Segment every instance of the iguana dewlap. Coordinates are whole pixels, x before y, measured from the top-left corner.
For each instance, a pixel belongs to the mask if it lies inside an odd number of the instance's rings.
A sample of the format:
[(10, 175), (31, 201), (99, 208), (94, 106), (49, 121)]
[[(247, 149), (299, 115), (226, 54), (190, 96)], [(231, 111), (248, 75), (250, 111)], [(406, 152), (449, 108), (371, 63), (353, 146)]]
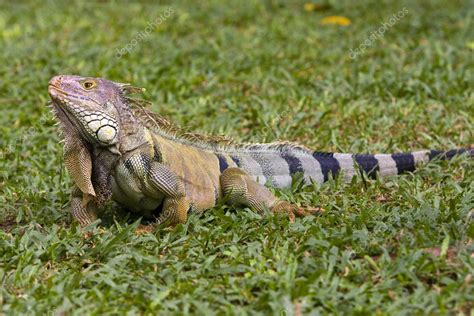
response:
[(53, 77), (49, 83), (49, 92), (55, 112), (65, 134), (65, 164), (75, 184), (71, 197), (72, 216), (82, 225), (87, 225), (97, 219), (97, 212), (110, 198), (132, 211), (151, 216), (156, 214), (158, 223), (172, 225), (185, 222), (189, 210), (203, 210), (213, 207), (221, 198), (228, 203), (246, 205), (259, 212), (267, 210), (288, 214), (291, 219), (296, 215), (305, 215), (311, 213), (312, 208), (304, 209), (276, 198), (263, 184), (281, 188), (290, 186), (294, 175), (301, 174), (307, 183), (315, 182), (322, 183), (341, 171), (348, 180), (362, 171), (371, 177), (393, 175), (415, 170), (416, 166), (437, 157), (448, 158), (467, 151), (472, 157), (474, 150), (427, 151), (393, 154), (345, 154), (316, 152), (294, 143), (240, 144), (225, 138), (184, 132), (161, 117), (141, 106), (142, 101), (131, 99), (128, 95), (142, 90), (126, 84), (117, 83), (103, 79), (68, 75)]

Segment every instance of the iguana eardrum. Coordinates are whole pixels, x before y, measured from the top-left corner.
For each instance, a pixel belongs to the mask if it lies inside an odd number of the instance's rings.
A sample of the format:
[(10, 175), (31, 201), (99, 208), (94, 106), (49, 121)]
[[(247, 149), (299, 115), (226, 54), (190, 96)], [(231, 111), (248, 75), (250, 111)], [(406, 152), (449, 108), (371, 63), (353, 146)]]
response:
[(187, 133), (142, 106), (144, 102), (129, 97), (129, 94), (143, 91), (128, 84), (117, 83), (100, 78), (61, 75), (53, 77), (49, 83), (49, 93), (55, 113), (61, 124), (65, 138), (64, 162), (75, 184), (71, 197), (72, 216), (84, 227), (97, 219), (97, 210), (106, 202), (112, 199), (130, 210), (148, 216), (157, 215), (157, 224), (172, 225), (185, 222), (189, 210), (201, 211), (213, 207), (220, 198), (228, 203), (248, 206), (258, 212), (270, 211), (287, 214), (291, 220), (297, 215), (307, 215), (316, 209), (302, 208), (277, 198), (263, 185), (266, 183), (277, 188), (290, 186), (294, 174), (302, 174), (306, 182), (315, 181), (321, 183), (339, 172), (343, 172), (345, 178), (350, 179), (361, 170), (373, 178), (378, 173), (382, 176), (398, 174), (415, 170), (417, 164), (429, 161), (436, 157), (448, 158), (467, 151), (472, 157), (474, 150), (426, 151), (392, 154), (345, 154), (316, 152), (294, 143), (244, 144), (236, 143), (226, 138)]

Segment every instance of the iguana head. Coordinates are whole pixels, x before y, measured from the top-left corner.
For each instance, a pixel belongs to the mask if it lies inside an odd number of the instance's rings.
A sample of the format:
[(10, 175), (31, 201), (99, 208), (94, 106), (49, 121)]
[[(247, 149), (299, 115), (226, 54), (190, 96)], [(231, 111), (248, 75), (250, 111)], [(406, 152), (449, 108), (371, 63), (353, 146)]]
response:
[(128, 151), (138, 147), (147, 142), (142, 124), (134, 115), (130, 105), (141, 102), (126, 95), (141, 92), (145, 90), (128, 84), (116, 83), (105, 79), (67, 75), (59, 75), (52, 78), (49, 82), (48, 92), (51, 98), (54, 110), (64, 132), (64, 162), (75, 183), (84, 194), (84, 204), (88, 201), (87, 196), (97, 196), (92, 181), (93, 160), (92, 156), (94, 148), (106, 149), (115, 156), (109, 156), (108, 163), (113, 163), (115, 158)]
[(96, 78), (66, 75), (60, 75), (52, 78), (49, 82), (48, 91), (53, 103), (58, 119), (68, 128), (76, 131), (88, 142), (94, 145), (112, 147), (119, 142), (119, 114), (116, 105), (121, 102), (121, 85), (101, 78)]

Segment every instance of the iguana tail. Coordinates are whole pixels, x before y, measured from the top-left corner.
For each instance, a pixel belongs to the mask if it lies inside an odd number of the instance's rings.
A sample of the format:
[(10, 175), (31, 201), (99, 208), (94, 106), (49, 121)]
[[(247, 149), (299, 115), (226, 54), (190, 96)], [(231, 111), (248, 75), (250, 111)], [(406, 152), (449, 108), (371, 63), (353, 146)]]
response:
[(421, 164), (437, 159), (445, 160), (461, 154), (467, 154), (474, 157), (474, 149), (458, 149), (446, 151), (430, 150), (417, 151), (408, 153), (382, 154), (358, 154), (313, 152), (299, 148), (281, 146), (276, 150), (266, 150), (256, 147), (244, 152), (230, 153), (224, 156), (220, 155), (221, 171), (224, 163), (226, 168), (230, 166), (225, 157), (232, 159), (232, 164), (243, 169), (261, 183), (269, 181), (272, 186), (279, 188), (287, 187), (291, 185), (293, 175), (301, 173), (308, 183), (312, 181), (322, 183), (335, 176), (339, 173), (343, 174), (345, 179), (349, 181), (354, 175), (362, 173), (373, 178), (378, 174), (382, 176), (395, 175), (413, 171)]

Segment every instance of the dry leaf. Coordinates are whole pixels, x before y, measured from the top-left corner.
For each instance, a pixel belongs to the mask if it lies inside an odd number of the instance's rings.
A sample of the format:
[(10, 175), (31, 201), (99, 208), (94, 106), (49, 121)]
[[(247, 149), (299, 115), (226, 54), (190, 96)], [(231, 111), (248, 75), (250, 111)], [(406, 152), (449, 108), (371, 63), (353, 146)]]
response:
[(346, 26), (351, 24), (351, 21), (347, 18), (343, 16), (328, 16), (322, 19), (321, 19), (320, 23), (323, 25), (335, 25)]

